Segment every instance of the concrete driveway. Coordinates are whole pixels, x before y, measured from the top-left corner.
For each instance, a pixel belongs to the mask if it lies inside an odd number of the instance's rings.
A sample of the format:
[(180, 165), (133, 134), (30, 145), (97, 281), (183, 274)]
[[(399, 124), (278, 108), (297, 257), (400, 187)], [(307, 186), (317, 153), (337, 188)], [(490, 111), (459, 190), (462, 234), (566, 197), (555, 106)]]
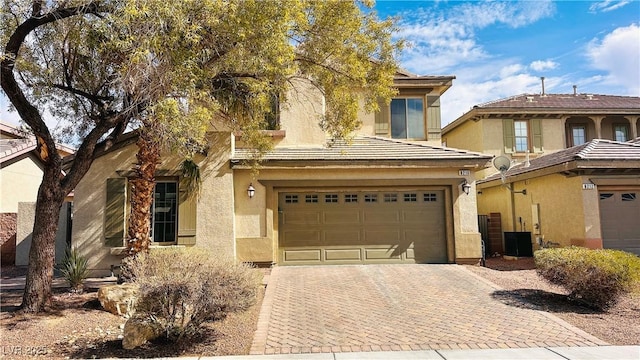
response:
[(290, 354), (300, 353), (464, 349), (484, 349), (606, 345), (602, 341), (548, 313), (506, 305), (490, 295), (501, 288), (456, 265), (356, 265), (352, 266), (319, 266), (275, 267), (270, 276), (250, 354)]

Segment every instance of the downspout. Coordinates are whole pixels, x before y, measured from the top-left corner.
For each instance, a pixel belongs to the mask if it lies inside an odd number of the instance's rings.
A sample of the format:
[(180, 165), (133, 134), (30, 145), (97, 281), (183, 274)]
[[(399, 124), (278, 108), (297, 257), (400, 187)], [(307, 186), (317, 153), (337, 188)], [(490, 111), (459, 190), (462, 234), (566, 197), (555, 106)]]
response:
[(517, 231), (516, 224), (516, 218), (515, 199), (515, 195), (514, 191), (510, 191), (511, 206), (512, 214), (512, 231), (515, 232)]

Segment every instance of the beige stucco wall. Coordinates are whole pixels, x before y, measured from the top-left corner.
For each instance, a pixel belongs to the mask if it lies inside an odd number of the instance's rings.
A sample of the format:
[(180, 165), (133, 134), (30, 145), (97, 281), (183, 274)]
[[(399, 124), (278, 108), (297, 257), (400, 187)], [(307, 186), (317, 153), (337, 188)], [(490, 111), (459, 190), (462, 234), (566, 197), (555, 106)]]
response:
[(552, 153), (566, 148), (565, 141), (565, 127), (563, 121), (560, 119), (542, 119), (543, 149), (543, 153), (538, 156)]
[[(72, 244), (78, 247), (84, 255), (90, 259), (89, 266), (95, 275), (107, 275), (111, 264), (119, 264), (121, 256), (111, 248), (104, 245), (104, 224), (106, 193), (106, 178), (120, 177), (118, 171), (129, 171), (135, 162), (136, 145), (129, 145), (96, 159), (88, 172), (75, 189), (74, 208), (74, 219), (72, 237)], [(229, 133), (211, 134), (208, 156), (196, 156), (195, 160), (201, 168), (202, 184), (197, 210), (196, 247), (200, 246), (235, 258), (233, 198), (233, 177), (229, 162), (231, 150), (231, 137)], [(164, 154), (158, 170), (177, 171), (182, 160), (180, 157)]]
[(467, 121), (442, 136), (442, 140), (446, 145), (448, 147), (463, 149), (479, 152), (483, 152), (489, 154), (490, 152), (486, 151), (485, 147), (483, 134), (484, 132), (483, 122)]
[(23, 202), (35, 202), (37, 198), (37, 194), (43, 175), (43, 171), (34, 155), (30, 153), (19, 160), (8, 165), (3, 164), (0, 173), (0, 212), (7, 212), (14, 213), (18, 212), (18, 203)]
[(287, 95), (287, 102), (280, 104), (280, 125), (281, 129), (286, 131), (286, 137), (278, 142), (277, 146), (289, 147), (294, 146), (304, 146), (321, 145), (326, 142), (326, 138), (325, 134), (319, 125), (325, 110), (324, 99), (320, 91), (307, 81), (300, 79), (295, 79), (291, 81), (292, 88)]
[[(513, 193), (513, 209), (512, 207), (511, 192), (501, 185), (481, 189), (481, 193), (478, 197), (478, 213), (485, 215), (494, 212), (501, 212), (502, 231), (523, 231), (532, 232), (532, 241), (536, 250), (536, 236), (544, 236), (545, 241), (552, 241), (567, 247), (572, 244), (572, 239), (592, 239), (600, 236), (597, 190), (582, 190), (582, 183), (586, 180), (581, 177), (567, 177), (557, 174), (549, 175), (510, 184), (516, 192), (526, 189), (527, 194)], [(539, 213), (540, 235), (535, 234), (534, 225), (534, 218), (532, 207), (536, 203), (539, 207)], [(512, 210), (515, 209), (515, 223)]]
[[(256, 179), (252, 177), (250, 170), (234, 170), (235, 193), (236, 233), (237, 257), (243, 261), (268, 262), (277, 262), (278, 234), (277, 225), (278, 191), (300, 190), (330, 186), (334, 188), (377, 188), (410, 186), (434, 186), (444, 188), (447, 199), (447, 240), (449, 255), (449, 261), (453, 262), (459, 259), (480, 259), (480, 236), (477, 225), (477, 212), (473, 187), (469, 195), (462, 194), (459, 185), (462, 180), (458, 175), (458, 169), (376, 168), (358, 168), (302, 169), (261, 169)], [(254, 198), (249, 199), (245, 190), (250, 182), (257, 189)]]
[[(29, 263), (29, 253), (31, 245), (35, 218), (36, 202), (22, 202), (18, 204), (18, 211), (16, 229), (16, 243), (15, 266), (27, 266)], [(67, 236), (68, 220), (67, 211), (68, 203), (65, 202), (61, 210), (58, 225), (58, 230), (56, 234), (55, 247), (55, 256), (54, 258), (55, 264), (61, 264), (64, 259), (67, 246)]]

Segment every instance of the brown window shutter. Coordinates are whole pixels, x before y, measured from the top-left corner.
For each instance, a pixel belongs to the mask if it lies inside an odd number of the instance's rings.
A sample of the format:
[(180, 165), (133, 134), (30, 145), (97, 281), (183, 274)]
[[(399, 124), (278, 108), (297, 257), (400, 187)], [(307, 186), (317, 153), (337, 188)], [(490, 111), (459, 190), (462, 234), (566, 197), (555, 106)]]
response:
[(105, 245), (111, 247), (119, 247), (124, 246), (125, 216), (125, 203), (126, 199), (125, 195), (126, 185), (126, 178), (108, 178), (106, 182), (107, 193), (106, 200), (104, 228), (105, 236)]
[(532, 119), (530, 122), (532, 138), (533, 140), (533, 153), (540, 153), (544, 151), (543, 146), (542, 130), (541, 119)]
[(427, 113), (426, 113), (428, 129), (428, 133), (427, 140), (441, 140), (441, 119), (440, 100), (440, 96), (427, 96)]
[(379, 111), (375, 113), (375, 135), (389, 136), (390, 123), (389, 114), (390, 110), (389, 108), (389, 104), (384, 102), (379, 102)]
[(196, 241), (197, 207), (197, 197), (195, 194), (191, 194), (187, 191), (187, 187), (184, 180), (182, 180), (179, 185), (179, 195), (178, 218), (178, 234), (177, 245), (194, 245)]
[(502, 125), (503, 127), (503, 131), (504, 153), (510, 154), (515, 152), (515, 136), (514, 121), (511, 119), (503, 119)]

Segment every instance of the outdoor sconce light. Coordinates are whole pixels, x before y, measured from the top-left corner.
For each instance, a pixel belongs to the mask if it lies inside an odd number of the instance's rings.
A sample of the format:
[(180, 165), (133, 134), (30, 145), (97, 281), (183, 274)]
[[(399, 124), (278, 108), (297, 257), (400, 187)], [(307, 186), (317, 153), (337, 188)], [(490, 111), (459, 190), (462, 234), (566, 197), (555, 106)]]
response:
[(247, 193), (249, 197), (249, 198), (253, 198), (255, 194), (255, 190), (256, 191), (251, 182), (247, 189)]
[(463, 191), (466, 195), (469, 195), (471, 187), (471, 186), (467, 181), (466, 179), (460, 184)]

